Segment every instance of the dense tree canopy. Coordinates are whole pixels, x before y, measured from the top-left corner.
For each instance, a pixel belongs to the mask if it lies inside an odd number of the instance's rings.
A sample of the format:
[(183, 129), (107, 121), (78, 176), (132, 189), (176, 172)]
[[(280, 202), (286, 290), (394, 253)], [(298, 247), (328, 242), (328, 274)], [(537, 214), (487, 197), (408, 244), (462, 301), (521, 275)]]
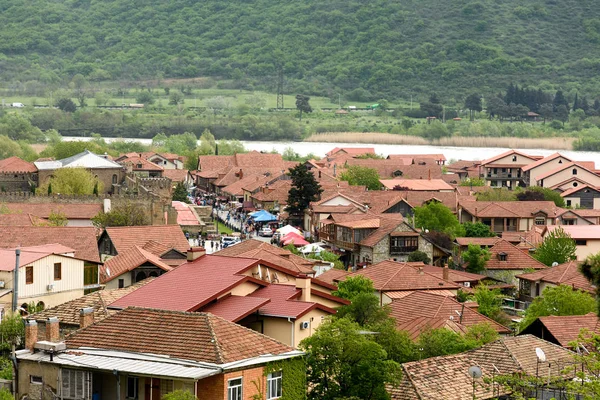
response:
[(576, 243), (560, 226), (547, 234), (542, 243), (537, 248), (534, 254), (534, 258), (546, 265), (551, 267), (554, 263), (561, 264), (576, 259)]
[(366, 186), (370, 190), (378, 190), (381, 188), (381, 184), (379, 181), (380, 177), (376, 169), (371, 168), (358, 165), (352, 165), (340, 174), (340, 179), (347, 182), (353, 186)]
[(415, 223), (416, 227), (426, 229), (430, 231), (436, 231), (445, 233), (451, 236), (462, 236), (464, 233), (463, 229), (457, 218), (447, 206), (439, 202), (430, 202), (420, 207), (415, 207), (414, 210)]

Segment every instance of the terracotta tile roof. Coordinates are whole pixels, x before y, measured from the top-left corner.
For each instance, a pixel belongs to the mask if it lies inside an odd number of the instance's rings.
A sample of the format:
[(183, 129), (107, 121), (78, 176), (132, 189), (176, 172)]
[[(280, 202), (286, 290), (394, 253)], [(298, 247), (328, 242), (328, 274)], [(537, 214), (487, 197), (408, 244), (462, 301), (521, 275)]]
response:
[(446, 166), (446, 169), (451, 172), (464, 172), (472, 170), (478, 170), (480, 165), (481, 165), (481, 161), (463, 160), (459, 160)]
[[(510, 270), (539, 269), (546, 269), (546, 266), (507, 241), (502, 239), (489, 249), (492, 257), (486, 263), (486, 269), (491, 270)], [(502, 255), (503, 253), (506, 261), (501, 261)]]
[(263, 306), (272, 301), (268, 298), (264, 298), (247, 296), (238, 296), (232, 295), (223, 298), (203, 309), (203, 312), (209, 313), (217, 316), (232, 322), (236, 322), (257, 311)]
[(330, 314), (334, 314), (335, 310), (314, 302), (306, 302), (298, 300), (301, 294), (301, 290), (291, 285), (273, 284), (259, 289), (247, 296), (251, 297), (271, 300), (259, 309), (259, 315), (290, 318), (298, 319), (309, 312), (315, 309), (320, 309)]
[(142, 246), (142, 248), (156, 255), (160, 256), (172, 249), (168, 246), (159, 242), (152, 240), (150, 240)]
[(454, 240), (461, 246), (468, 246), (469, 244), (473, 244), (481, 246), (493, 246), (501, 238), (495, 237), (476, 238), (472, 237), (458, 237)]
[(142, 247), (148, 242), (152, 240), (166, 245), (179, 251), (185, 253), (189, 247), (189, 244), (179, 225), (154, 225), (150, 226), (136, 226), (114, 227), (107, 227), (105, 232), (110, 238), (117, 252), (121, 252), (136, 245)]
[(533, 225), (529, 231), (523, 232), (506, 231), (501, 233), (501, 238), (505, 240), (514, 244), (527, 244), (532, 248), (536, 246), (543, 241), (542, 234), (546, 226), (541, 226)]
[(139, 308), (128, 308), (99, 322), (78, 331), (69, 336), (66, 341), (67, 348), (92, 347), (106, 349), (158, 354), (195, 361), (220, 364), (232, 362), (267, 354), (281, 354), (294, 349), (259, 333), (208, 313), (189, 313)]
[[(226, 257), (214, 255), (205, 255), (191, 262), (185, 263), (166, 274), (162, 275), (149, 284), (111, 304), (115, 308), (124, 308), (132, 306), (158, 308), (167, 310), (184, 311), (196, 311), (243, 282), (250, 281), (255, 282), (258, 286), (267, 284), (240, 273), (258, 264), (258, 260), (253, 259)], [(197, 282), (202, 282), (201, 286)]]
[(561, 157), (569, 161), (571, 161), (571, 159), (557, 152), (553, 154), (536, 161), (521, 168), (523, 172), (525, 172), (542, 165), (557, 158)]
[(344, 214), (349, 213), (353, 211), (359, 210), (355, 205), (337, 206), (332, 206), (314, 205), (311, 210), (315, 213), (340, 213)]
[[(392, 291), (390, 292), (385, 292), (385, 295), (391, 299), (401, 299), (410, 295), (415, 291)], [(427, 290), (426, 293), (433, 295), (438, 295), (438, 296), (455, 298), (457, 294), (451, 290), (447, 290)]]
[(594, 170), (595, 166), (593, 162), (570, 162), (562, 165), (552, 170), (535, 177), (535, 181), (539, 181), (555, 174), (568, 168), (577, 167), (587, 171), (592, 174), (595, 174)]
[(201, 225), (197, 217), (188, 204), (178, 201), (172, 201), (172, 207), (176, 210), (177, 214), (177, 224), (181, 226), (194, 226)]
[(420, 326), (422, 329), (426, 329), (427, 324), (422, 321), (414, 321), (421, 316), (431, 320), (436, 324), (441, 323), (436, 319), (449, 320), (456, 324), (468, 327), (476, 324), (485, 323), (489, 324), (496, 332), (504, 334), (512, 333), (509, 329), (459, 302), (452, 297), (430, 293), (427, 291), (414, 291), (407, 296), (398, 299), (394, 299), (389, 305), (390, 309), (390, 316), (396, 319), (398, 330), (402, 326), (406, 330), (413, 331), (413, 339), (416, 339), (422, 331), (414, 330), (413, 324)]
[[(487, 276), (478, 274), (470, 273), (469, 272), (451, 269), (449, 267), (448, 272), (448, 277), (450, 281), (457, 283), (470, 282), (481, 281), (488, 278)], [(429, 265), (425, 265), (423, 268), (425, 272), (426, 272), (439, 278), (439, 279), (443, 279), (443, 268)]]
[(359, 276), (363, 276), (372, 280), (374, 287), (377, 291), (423, 290), (458, 289), (460, 286), (453, 282), (445, 281), (423, 270), (424, 263), (403, 263), (386, 260), (372, 265), (348, 275), (348, 277)]
[[(22, 267), (53, 254), (69, 256), (75, 250), (59, 244), (48, 244), (48, 245), (20, 247), (21, 253), (19, 260), (19, 266)], [(16, 261), (15, 248), (9, 249), (0, 249), (0, 271), (13, 271), (15, 267)]]
[(337, 284), (337, 281), (342, 279), (346, 276), (350, 274), (351, 274), (351, 272), (343, 270), (333, 268), (319, 275), (318, 274), (318, 279), (319, 279), (330, 284)]
[(23, 160), (18, 157), (15, 156), (0, 160), (0, 173), (34, 173), (38, 171), (34, 164)]
[(372, 198), (370, 206), (373, 211), (376, 212), (382, 213), (389, 209), (401, 201), (404, 201), (413, 208), (415, 207), (419, 207), (431, 201), (438, 201), (445, 205), (454, 212), (456, 212), (457, 206), (457, 192), (423, 191), (371, 191)]
[[(267, 176), (261, 175), (253, 175), (254, 180), (250, 180), (244, 184), (243, 189), (245, 191), (251, 192), (251, 193), (256, 191), (267, 184), (268, 182), (278, 178), (278, 177)], [(272, 183), (279, 182), (280, 181), (276, 181)], [(268, 186), (271, 187), (271, 185)]]
[(386, 157), (390, 159), (399, 158), (415, 158), (432, 159), (438, 161), (447, 161), (446, 157), (442, 154), (391, 154)]
[(277, 153), (276, 154), (270, 153), (263, 153), (256, 151), (252, 151), (247, 153), (239, 153), (234, 155), (235, 165), (237, 167), (268, 168), (272, 168), (285, 169), (285, 163), (281, 155)]
[(345, 222), (338, 222), (336, 225), (355, 229), (368, 229), (370, 228), (375, 229), (380, 227), (381, 218), (369, 218), (365, 215), (365, 219), (358, 220)]
[(444, 328), (461, 335), (465, 334), (467, 331), (467, 326), (446, 318), (432, 318), (421, 316), (396, 325), (397, 330), (406, 332), (411, 340), (417, 340), (421, 333), (427, 330)]
[(11, 214), (16, 214), (20, 213), (31, 214), (46, 219), (53, 213), (62, 213), (69, 219), (90, 219), (95, 216), (103, 210), (103, 205), (100, 203), (44, 203), (3, 203), (3, 205), (7, 207)]
[[(581, 329), (586, 329), (597, 334), (600, 334), (600, 318), (594, 313), (592, 312), (585, 315), (567, 316), (547, 316), (538, 318), (539, 323), (544, 326), (557, 343), (566, 348), (570, 348), (570, 343), (577, 340)], [(525, 334), (529, 333), (530, 329), (526, 329), (523, 333)], [(534, 322), (530, 327), (533, 327)]]
[(175, 183), (180, 182), (184, 182), (186, 179), (188, 175), (189, 171), (185, 169), (164, 169), (162, 175), (164, 177), (166, 177), (170, 179)]
[(335, 155), (340, 152), (343, 152), (351, 155), (374, 154), (375, 154), (375, 152), (374, 148), (346, 147), (342, 147), (340, 148), (336, 147), (330, 151), (326, 153), (327, 156), (331, 156)]
[(532, 218), (536, 213), (541, 212), (545, 214), (550, 218), (556, 217), (562, 209), (556, 206), (554, 202), (550, 201), (485, 201), (459, 200), (459, 207), (461, 207), (472, 215), (481, 218), (501, 217), (512, 218), (516, 217), (527, 218)]
[(580, 216), (585, 218), (592, 217), (600, 217), (600, 209), (576, 209), (572, 210), (568, 210), (575, 213)]
[(173, 268), (161, 261), (158, 256), (138, 246), (134, 246), (107, 260), (100, 270), (100, 280), (103, 284), (117, 278), (126, 272), (128, 272), (144, 264), (149, 263), (165, 271), (169, 271)]
[(380, 179), (380, 183), (386, 187), (387, 189), (392, 190), (397, 186), (405, 188), (412, 191), (439, 191), (441, 190), (454, 191), (454, 188), (445, 182), (441, 179)]
[(596, 240), (600, 239), (600, 225), (551, 225), (546, 227), (546, 231), (544, 235), (551, 232), (560, 227), (575, 240), (580, 239), (585, 239)]
[(90, 307), (94, 308), (94, 321), (98, 322), (107, 317), (119, 311), (106, 308), (109, 304), (151, 282), (155, 278), (148, 278), (132, 285), (126, 288), (107, 290), (100, 290), (61, 304), (55, 307), (49, 308), (37, 313), (30, 315), (29, 318), (39, 321), (45, 321), (51, 317), (58, 317), (61, 324), (73, 325), (78, 327), (80, 323), (80, 309)]
[(567, 197), (582, 190), (593, 191), (597, 193), (600, 192), (597, 188), (587, 184), (584, 184), (586, 185), (571, 188), (561, 193), (561, 197)]
[(7, 248), (14, 248), (18, 246), (33, 246), (58, 243), (75, 250), (75, 257), (94, 262), (100, 263), (100, 259), (97, 242), (97, 229), (93, 227), (49, 227), (27, 226), (8, 226), (0, 228), (0, 247)]
[(29, 213), (18, 213), (16, 214), (0, 214), (0, 226), (39, 226), (44, 224), (48, 222), (47, 220), (36, 216)]
[[(291, 182), (286, 184), (282, 184), (275, 187), (270, 187), (268, 191), (264, 192), (260, 191), (252, 195), (251, 198), (257, 201), (268, 202), (272, 202), (277, 201), (281, 205), (286, 205), (288, 197), (290, 186), (291, 188)], [(283, 180), (279, 182), (284, 182)]]
[(259, 173), (257, 174), (244, 174), (243, 178), (228, 185), (222, 188), (222, 191), (225, 193), (236, 196), (242, 196), (246, 186), (256, 184), (256, 182), (261, 182), (262, 185), (272, 179), (272, 175), (266, 176), (263, 174)]
[(476, 365), (480, 367), (483, 373), (483, 377), (475, 381), (475, 398), (480, 399), (491, 399), (503, 395), (509, 394), (503, 386), (493, 385), (491, 381), (493, 376), (504, 375), (510, 375), (517, 372), (522, 372), (531, 376), (535, 376), (538, 363), (535, 348), (539, 347), (543, 350), (552, 368), (550, 372), (555, 377), (561, 376), (562, 369), (572, 362), (574, 354), (558, 346), (530, 335), (525, 335), (514, 337), (505, 337), (474, 350), (454, 355), (437, 357), (403, 364), (402, 382), (398, 388), (388, 388), (392, 400), (436, 400), (440, 399), (449, 400), (466, 400), (472, 398), (473, 386), (473, 379), (467, 374), (469, 367)]
[(234, 165), (234, 156), (230, 155), (203, 155), (199, 157), (199, 161), (198, 170), (202, 171), (202, 172), (222, 170), (224, 168), (230, 167)]
[[(481, 162), (482, 166), (493, 163), (495, 161), (505, 157), (512, 154), (519, 155), (528, 159), (532, 160), (532, 162), (540, 159), (544, 157), (540, 156), (534, 156), (530, 155), (514, 150), (510, 150), (508, 151), (500, 154), (491, 158), (485, 160)], [(511, 164), (512, 167), (517, 167), (520, 165), (527, 165), (528, 163), (517, 164), (515, 163), (516, 164)]]
[(423, 165), (415, 164), (405, 165), (403, 160), (389, 159), (358, 159), (352, 158), (345, 161), (344, 167), (352, 166), (356, 165), (371, 168), (376, 170), (381, 178), (390, 178), (401, 174), (403, 179), (442, 179), (442, 170), (441, 165), (439, 165), (434, 162)]
[[(215, 181), (215, 185), (222, 188), (233, 184), (243, 179), (247, 176), (258, 175), (263, 176), (261, 175), (277, 176), (281, 174), (284, 170), (283, 168), (275, 167), (258, 167), (250, 166), (241, 168), (239, 167), (234, 167), (230, 169), (221, 177), (220, 175)], [(240, 175), (240, 170), (242, 172)]]
[(567, 285), (579, 290), (583, 290), (595, 294), (596, 292), (596, 287), (591, 284), (581, 273), (579, 270), (579, 264), (582, 262), (570, 261), (553, 267), (530, 273), (517, 275), (517, 278), (533, 282), (538, 281), (546, 282), (556, 285)]
[(153, 163), (142, 157), (136, 156), (131, 156), (133, 157), (128, 157), (119, 161), (119, 163), (123, 165), (130, 164), (132, 165), (132, 171), (147, 171), (160, 172), (164, 170), (163, 168)]

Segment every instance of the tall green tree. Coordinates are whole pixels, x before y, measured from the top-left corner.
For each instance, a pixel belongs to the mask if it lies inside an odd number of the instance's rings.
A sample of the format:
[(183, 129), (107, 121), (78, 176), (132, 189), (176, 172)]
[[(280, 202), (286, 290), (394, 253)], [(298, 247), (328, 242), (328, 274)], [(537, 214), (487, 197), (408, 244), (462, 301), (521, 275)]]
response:
[(434, 201), (413, 209), (416, 227), (432, 231), (436, 231), (445, 233), (453, 237), (464, 235), (463, 229), (457, 218), (448, 207), (441, 203)]
[(534, 254), (534, 258), (546, 265), (551, 266), (555, 263), (562, 264), (572, 260), (576, 260), (576, 243), (566, 231), (560, 227), (558, 227), (550, 232), (544, 239), (542, 243), (538, 246)]
[(481, 222), (464, 222), (463, 225), (465, 232), (465, 237), (494, 237), (496, 236), (491, 230), (489, 226)]
[(462, 258), (466, 265), (466, 271), (473, 273), (480, 273), (484, 271), (486, 263), (490, 260), (491, 255), (489, 250), (480, 246), (473, 244), (469, 244), (467, 250), (462, 253)]
[(302, 114), (305, 113), (310, 113), (312, 112), (312, 108), (309, 103), (310, 97), (305, 95), (299, 94), (297, 95), (296, 96), (296, 108), (297, 108), (299, 112), (299, 116), (300, 122), (302, 119)]
[(291, 187), (288, 193), (288, 197), (286, 210), (294, 221), (300, 221), (305, 210), (309, 207), (310, 203), (318, 200), (323, 190), (311, 172), (307, 168), (305, 164), (300, 164), (295, 167), (290, 169), (288, 173), (291, 179), (292, 183)]
[(340, 174), (340, 179), (348, 182), (352, 186), (366, 186), (370, 190), (379, 190), (381, 187), (380, 178), (378, 173), (376, 169), (371, 168), (358, 165), (352, 165)]
[(183, 183), (184, 182), (178, 182), (173, 192), (172, 196), (172, 200), (186, 203), (190, 203), (188, 196), (188, 192), (185, 187)]
[(96, 178), (90, 171), (84, 168), (62, 168), (55, 170), (52, 177), (38, 188), (38, 193), (48, 193), (50, 185), (52, 188), (51, 192), (53, 193), (65, 195), (92, 195), (97, 184), (100, 191), (103, 189), (103, 183)]
[(475, 93), (470, 95), (465, 99), (465, 108), (469, 109), (470, 113), (470, 120), (473, 121), (473, 113), (474, 111), (478, 112), (482, 111), (482, 106), (481, 95)]

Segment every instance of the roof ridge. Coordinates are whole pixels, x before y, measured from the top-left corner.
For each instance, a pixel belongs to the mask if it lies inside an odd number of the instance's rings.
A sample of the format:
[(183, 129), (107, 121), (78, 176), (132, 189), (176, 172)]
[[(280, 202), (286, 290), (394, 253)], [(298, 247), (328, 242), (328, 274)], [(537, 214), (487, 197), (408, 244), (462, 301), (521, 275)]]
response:
[(214, 345), (217, 358), (220, 364), (224, 363), (224, 356), (222, 352), (218, 338), (215, 332), (211, 318), (214, 314), (207, 313), (203, 313), (206, 320), (209, 331), (210, 336), (212, 340), (211, 341)]

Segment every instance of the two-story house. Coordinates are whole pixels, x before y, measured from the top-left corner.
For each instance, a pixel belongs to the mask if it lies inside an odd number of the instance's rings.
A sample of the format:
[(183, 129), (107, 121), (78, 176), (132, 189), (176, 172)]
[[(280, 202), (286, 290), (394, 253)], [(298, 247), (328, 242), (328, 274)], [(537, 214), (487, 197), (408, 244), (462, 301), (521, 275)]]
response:
[(522, 170), (522, 168), (542, 158), (541, 156), (533, 156), (514, 150), (513, 149), (488, 159), (481, 162), (480, 169), (480, 175), (486, 182), (488, 186), (495, 187), (505, 187), (509, 189), (513, 189), (519, 186), (525, 186), (525, 175)]
[(576, 188), (585, 184), (595, 187), (600, 185), (600, 177), (594, 170), (595, 167), (593, 162), (567, 162), (554, 169), (539, 175), (534, 178), (539, 186), (561, 191), (561, 192), (569, 189)]
[(551, 171), (563, 165), (564, 164), (572, 162), (572, 160), (559, 153), (555, 153), (551, 155), (540, 159), (521, 168), (524, 179), (525, 186), (537, 186), (538, 184), (536, 177)]

